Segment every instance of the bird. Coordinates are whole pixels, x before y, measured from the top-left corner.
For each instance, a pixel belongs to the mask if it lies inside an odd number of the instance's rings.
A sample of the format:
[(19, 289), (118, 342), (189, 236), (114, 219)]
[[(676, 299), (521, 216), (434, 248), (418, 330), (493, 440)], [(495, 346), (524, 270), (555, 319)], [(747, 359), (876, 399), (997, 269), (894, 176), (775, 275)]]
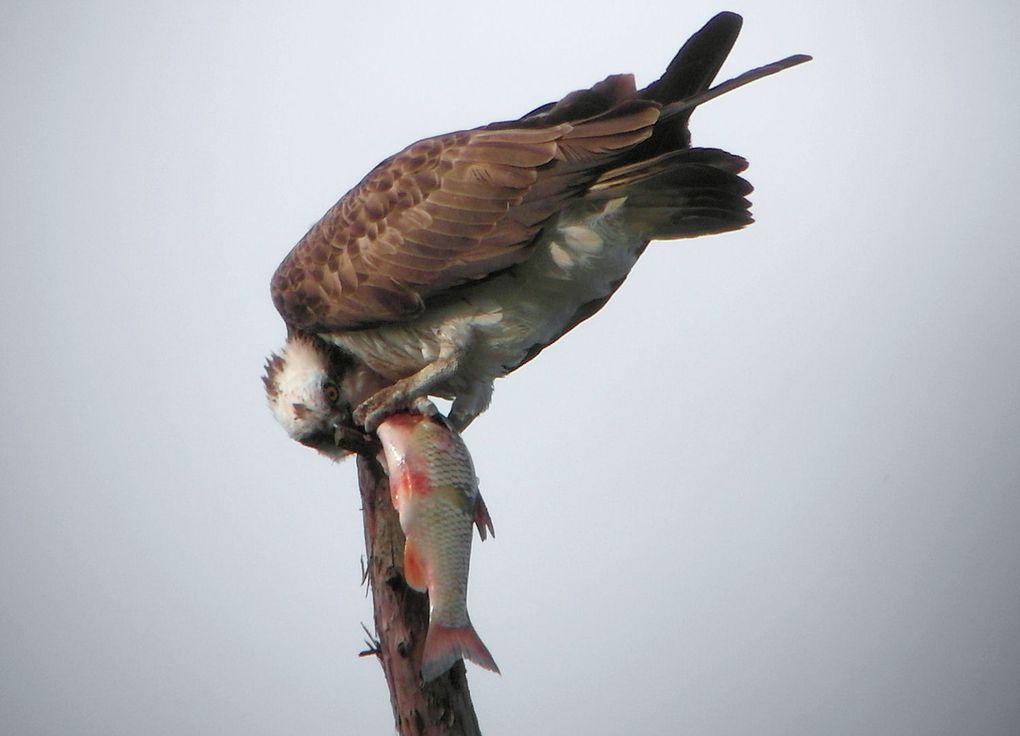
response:
[(810, 60), (799, 53), (711, 86), (740, 33), (742, 17), (727, 11), (715, 16), (682, 46), (659, 79), (639, 90), (631, 74), (618, 74), (535, 109), (519, 118), (423, 139), (378, 164), (317, 221), (280, 263), (271, 280), (272, 300), (287, 326), (287, 344), (267, 361), (266, 388), (275, 415), (293, 437), (333, 457), (373, 448), (372, 432), (392, 413), (429, 410), (431, 395), (451, 400), (447, 422), (459, 433), (490, 405), (494, 380), (511, 373), (602, 308), (622, 284), (650, 241), (690, 238), (740, 229), (752, 222), (745, 159), (718, 148), (692, 146), (688, 122), (697, 106), (753, 81)]

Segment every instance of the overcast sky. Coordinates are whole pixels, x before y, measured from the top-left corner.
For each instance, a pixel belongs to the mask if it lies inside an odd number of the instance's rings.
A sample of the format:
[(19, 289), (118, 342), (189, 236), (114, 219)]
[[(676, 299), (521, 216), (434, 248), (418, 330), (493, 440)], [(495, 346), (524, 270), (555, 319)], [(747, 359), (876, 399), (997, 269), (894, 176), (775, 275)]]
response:
[[(1020, 729), (1020, 154), (1018, 4), (745, 2), (745, 27), (723, 77), (801, 51), (816, 60), (712, 102), (692, 118), (694, 142), (747, 156), (757, 223), (743, 232), (651, 247), (612, 304), (518, 373), (497, 383), (493, 406), (466, 434), (498, 536), (473, 548), (470, 613), (504, 675), (468, 668), (479, 719), (486, 734), (1015, 735)], [(264, 359), (285, 337), (267, 290), (273, 269), (308, 226), (378, 161), (418, 138), (512, 117), (615, 72), (633, 71), (642, 85), (658, 76), (682, 42), (723, 6), (708, 2), (578, 2), (429, 4), (261, 3), (6, 2), (0, 13), (0, 195), (3, 368), (0, 449), (0, 730), (17, 735), (389, 734), (392, 720), (379, 665), (357, 656), (372, 609), (359, 583), (363, 539), (353, 463), (334, 466), (288, 439), (266, 409), (259, 379)]]

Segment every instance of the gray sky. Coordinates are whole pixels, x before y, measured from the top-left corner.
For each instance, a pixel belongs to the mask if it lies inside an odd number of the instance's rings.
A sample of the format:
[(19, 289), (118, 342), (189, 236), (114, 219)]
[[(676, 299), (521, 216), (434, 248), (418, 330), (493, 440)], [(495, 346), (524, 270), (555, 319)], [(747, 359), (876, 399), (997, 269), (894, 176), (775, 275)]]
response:
[[(740, 233), (652, 247), (607, 309), (496, 388), (493, 407), (466, 435), (499, 536), (474, 548), (470, 610), (505, 675), (468, 670), (480, 722), (489, 736), (517, 734), (1015, 734), (1020, 726), (1020, 301), (1017, 4), (771, 2), (743, 4), (746, 26), (723, 76), (801, 51), (817, 60), (712, 102), (693, 116), (694, 141), (749, 157), (756, 224)], [(0, 721), (6, 734), (388, 734), (392, 718), (378, 665), (356, 657), (371, 610), (359, 582), (363, 543), (353, 465), (334, 466), (288, 440), (263, 405), (260, 364), (285, 336), (267, 293), (271, 271), (307, 227), (378, 161), (419, 137), (513, 117), (613, 72), (634, 71), (642, 84), (656, 78), (681, 43), (723, 5), (633, 2), (473, 4), (447, 15), (433, 6), (309, 3), (283, 11), (278, 3), (7, 3), (0, 13), (0, 135), (4, 368), (0, 449)]]

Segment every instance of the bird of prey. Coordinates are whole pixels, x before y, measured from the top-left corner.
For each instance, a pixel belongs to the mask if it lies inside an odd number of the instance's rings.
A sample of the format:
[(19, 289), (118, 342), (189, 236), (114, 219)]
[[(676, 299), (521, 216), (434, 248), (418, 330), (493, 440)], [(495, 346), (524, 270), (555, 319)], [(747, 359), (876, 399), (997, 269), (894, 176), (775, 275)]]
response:
[[(272, 279), (272, 297), (288, 328), (288, 343), (281, 355), (270, 358), (267, 385), (277, 415), (294, 437), (309, 444), (330, 438), (330, 431), (311, 440), (324, 416), (355, 438), (344, 449), (355, 449), (360, 431), (372, 432), (388, 414), (427, 407), (429, 395), (452, 399), (449, 423), (460, 432), (489, 405), (495, 379), (515, 370), (601, 308), (623, 282), (650, 240), (688, 238), (738, 229), (752, 222), (747, 197), (752, 188), (741, 176), (747, 160), (716, 148), (692, 147), (687, 123), (695, 107), (729, 90), (811, 59), (799, 54), (753, 70), (713, 87), (712, 82), (736, 40), (743, 20), (734, 13), (720, 13), (683, 45), (660, 79), (639, 90), (630, 74), (615, 75), (519, 118), (421, 140), (379, 164), (316, 223), (283, 260)], [(313, 355), (330, 369), (284, 375), (291, 358), (307, 368)], [(301, 397), (330, 402), (318, 415)]]

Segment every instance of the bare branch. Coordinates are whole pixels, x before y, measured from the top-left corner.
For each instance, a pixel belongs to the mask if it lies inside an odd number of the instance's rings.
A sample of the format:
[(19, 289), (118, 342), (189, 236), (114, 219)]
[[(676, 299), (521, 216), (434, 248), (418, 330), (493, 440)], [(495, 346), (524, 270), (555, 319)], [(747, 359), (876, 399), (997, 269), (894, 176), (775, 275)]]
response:
[(390, 502), (388, 480), (384, 469), (374, 457), (358, 456), (358, 473), (364, 521), (367, 559), (365, 565), (372, 596), (379, 659), (389, 688), (397, 732), (402, 736), (481, 736), (470, 695), (463, 661), (457, 662), (451, 670), (427, 684), (422, 683), (420, 675), (422, 654), (429, 621), (428, 597), (408, 588), (401, 573), (404, 544), (404, 538), (396, 512)]

